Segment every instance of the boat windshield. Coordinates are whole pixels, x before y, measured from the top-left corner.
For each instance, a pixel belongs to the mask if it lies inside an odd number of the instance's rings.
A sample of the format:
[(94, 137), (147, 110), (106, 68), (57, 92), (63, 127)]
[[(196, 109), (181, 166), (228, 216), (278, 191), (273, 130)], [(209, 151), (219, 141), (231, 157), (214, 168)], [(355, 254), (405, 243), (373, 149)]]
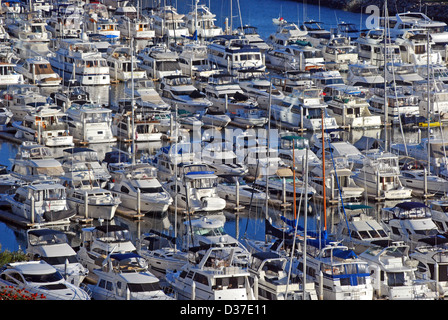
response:
[(41, 259), (51, 265), (61, 265), (66, 263), (66, 259), (68, 262), (69, 263), (77, 263), (79, 262), (76, 256), (77, 255), (68, 255), (70, 256), (66, 256), (48, 257), (41, 257)]
[[(25, 279), (27, 282), (44, 283), (54, 282), (59, 281), (63, 279), (62, 275), (57, 271), (54, 271), (56, 272), (45, 274), (28, 274), (24, 273), (23, 275)], [(49, 289), (51, 288), (45, 287), (45, 289)], [(59, 289), (61, 288), (56, 288)]]
[(33, 246), (41, 245), (45, 245), (60, 244), (67, 243), (67, 236), (63, 233), (50, 233), (42, 235), (35, 235), (31, 233), (29, 233), (29, 244)]
[(334, 278), (339, 278), (342, 285), (351, 285), (357, 282), (353, 282), (354, 276), (357, 280), (358, 285), (362, 284), (366, 284), (366, 277), (370, 274), (368, 271), (368, 264), (358, 263), (353, 263), (331, 264), (322, 264), (322, 269), (324, 273), (333, 277)]
[(127, 285), (131, 293), (132, 292), (136, 293), (143, 292), (151, 292), (161, 290), (159, 282), (157, 281), (158, 282), (146, 283), (128, 283)]
[(212, 188), (217, 186), (216, 178), (202, 178), (200, 179), (195, 179), (191, 180), (192, 187), (196, 189), (201, 189)]
[(203, 236), (220, 236), (225, 235), (227, 234), (222, 226), (215, 228), (209, 228), (193, 227), (193, 234)]

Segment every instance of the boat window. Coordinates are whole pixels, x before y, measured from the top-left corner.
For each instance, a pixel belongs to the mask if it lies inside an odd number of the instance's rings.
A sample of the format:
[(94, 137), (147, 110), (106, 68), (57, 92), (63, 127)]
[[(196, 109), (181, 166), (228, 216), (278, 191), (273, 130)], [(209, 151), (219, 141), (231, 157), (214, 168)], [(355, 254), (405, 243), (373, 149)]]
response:
[(388, 286), (392, 287), (397, 286), (404, 286), (405, 284), (405, 276), (404, 272), (397, 272), (391, 273), (393, 272), (387, 272), (387, 278)]
[(160, 193), (164, 192), (164, 189), (161, 187), (149, 187), (147, 188), (140, 188), (141, 193)]
[(29, 282), (35, 282), (39, 283), (54, 282), (59, 281), (63, 279), (62, 275), (57, 271), (54, 272), (46, 274), (28, 274), (24, 273), (23, 275), (26, 281)]
[(193, 280), (198, 283), (205, 285), (209, 285), (208, 280), (209, 279), (205, 276), (199, 273), (196, 273), (194, 276)]
[(150, 292), (160, 290), (160, 285), (158, 281), (157, 282), (149, 283), (128, 283), (128, 287), (131, 293), (132, 292)]
[(79, 262), (76, 256), (77, 255), (72, 255), (68, 256), (50, 257), (41, 257), (41, 259), (51, 265), (60, 265), (65, 264), (65, 263), (67, 259), (68, 263), (77, 263)]
[(244, 288), (244, 285), (245, 281), (244, 277), (240, 276), (241, 277), (222, 278), (218, 278), (215, 280), (215, 284), (213, 287), (214, 290), (231, 289)]

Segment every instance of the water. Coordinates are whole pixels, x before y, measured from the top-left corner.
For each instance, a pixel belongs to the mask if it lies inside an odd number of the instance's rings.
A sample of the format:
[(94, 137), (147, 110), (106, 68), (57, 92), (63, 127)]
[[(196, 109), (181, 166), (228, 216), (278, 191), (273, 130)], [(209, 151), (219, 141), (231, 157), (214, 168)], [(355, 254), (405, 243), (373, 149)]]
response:
[[(301, 21), (313, 19), (325, 22), (326, 29), (335, 28), (338, 21), (351, 22), (362, 25), (366, 15), (357, 14), (310, 4), (303, 5), (303, 1), (271, 0), (245, 0), (240, 2), (240, 11), (237, 5), (237, 1), (233, 1), (233, 26), (250, 25), (257, 27), (260, 35), (266, 39), (276, 28), (272, 22), (273, 18), (283, 17), (287, 21), (297, 23)], [(237, 216), (233, 213), (225, 212), (227, 220), (225, 231), (232, 235), (246, 236), (251, 239), (264, 240), (264, 222), (265, 212), (259, 208), (252, 208), (249, 213), (247, 209), (242, 212)], [(130, 221), (118, 216), (114, 219), (114, 223), (127, 225), (135, 238), (141, 233), (146, 232), (153, 228), (172, 234), (175, 226), (176, 220), (173, 214), (169, 214), (165, 219), (154, 219), (150, 217), (144, 217), (141, 222)], [(25, 249), (26, 241), (26, 231), (0, 222), (0, 237), (1, 251), (6, 250), (14, 251), (20, 248)], [(123, 84), (108, 86), (87, 88), (96, 103), (107, 105), (111, 104), (124, 97)], [(206, 0), (201, 2), (206, 3), (217, 16), (216, 25), (224, 27), (225, 18), (230, 15), (230, 0)], [(11, 166), (9, 159), (15, 156), (18, 146), (9, 142), (0, 142), (0, 163)], [(384, 135), (384, 130), (361, 130), (344, 133), (344, 137), (352, 142), (357, 141), (363, 135), (375, 137)], [(152, 153), (163, 145), (161, 141), (156, 143), (137, 143), (137, 149), (139, 153)], [(192, 7), (192, 1), (166, 0), (167, 4), (175, 5), (180, 13), (188, 13)], [(115, 146), (126, 150), (129, 146), (114, 144), (90, 145), (89, 147), (97, 151), (101, 157)], [(79, 235), (81, 227), (75, 224), (69, 227), (69, 238), (73, 246), (79, 245)], [(319, 224), (319, 215), (314, 213), (319, 212), (318, 204), (312, 204), (314, 208), (310, 216), (309, 222), (310, 229)], [(402, 142), (402, 137), (398, 129), (394, 128), (389, 136), (392, 141)], [(407, 142), (417, 141), (418, 135), (416, 130), (405, 133)], [(268, 214), (274, 218), (274, 223), (279, 221), (279, 213), (270, 209)], [(177, 231), (182, 232), (182, 217), (178, 215), (177, 224)], [(61, 156), (63, 148), (55, 148), (53, 153), (57, 156)], [(334, 217), (330, 208), (329, 222), (334, 223)], [(143, 7), (151, 5), (152, 0), (143, 1)], [(238, 12), (243, 12), (242, 18), (238, 17)], [(378, 204), (378, 209), (388, 203)], [(291, 213), (287, 213), (287, 217), (291, 218)], [(99, 224), (96, 220), (93, 224)], [(304, 220), (302, 215), (300, 221)], [(422, 135), (425, 136), (425, 129)]]

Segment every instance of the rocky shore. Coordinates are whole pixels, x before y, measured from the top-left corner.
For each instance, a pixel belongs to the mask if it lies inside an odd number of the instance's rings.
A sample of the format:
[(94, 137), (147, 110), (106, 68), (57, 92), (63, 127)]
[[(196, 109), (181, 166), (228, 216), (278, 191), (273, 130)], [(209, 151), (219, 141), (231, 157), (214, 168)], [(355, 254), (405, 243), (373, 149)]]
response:
[[(443, 21), (448, 23), (448, 2), (442, 2), (418, 0), (388, 0), (388, 14), (391, 15), (398, 13), (409, 11), (421, 11), (434, 20)], [(320, 0), (321, 5), (353, 12), (365, 12), (365, 8), (370, 5), (377, 5), (382, 11), (384, 4), (384, 0)], [(301, 1), (303, 0), (296, 0)]]

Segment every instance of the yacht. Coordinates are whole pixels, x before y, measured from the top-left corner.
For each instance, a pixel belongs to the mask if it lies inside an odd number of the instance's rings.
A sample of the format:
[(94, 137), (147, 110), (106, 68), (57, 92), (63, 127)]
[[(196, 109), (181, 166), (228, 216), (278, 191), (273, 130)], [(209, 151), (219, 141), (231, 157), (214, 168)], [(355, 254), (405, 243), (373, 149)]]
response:
[(435, 300), (437, 297), (435, 291), (429, 287), (430, 281), (416, 278), (418, 260), (411, 260), (409, 253), (410, 247), (402, 242), (394, 242), (383, 247), (379, 246), (375, 246), (368, 249), (359, 255), (360, 258), (368, 262), (371, 270), (371, 275), (376, 296), (390, 300)]
[(24, 141), (36, 141), (40, 144), (50, 147), (73, 146), (74, 144), (73, 137), (69, 132), (67, 124), (62, 121), (62, 119), (65, 115), (62, 111), (47, 108), (45, 108), (38, 112), (26, 115), (22, 122), (13, 122), (12, 125), (16, 130), (15, 137)]
[(384, 228), (388, 233), (392, 240), (399, 241), (403, 241), (410, 246), (411, 250), (412, 250), (421, 245), (425, 245), (421, 240), (432, 239), (436, 244), (439, 237), (442, 243), (446, 242), (446, 237), (442, 234), (440, 230), (432, 219), (432, 213), (430, 208), (423, 203), (419, 202), (407, 201), (409, 202), (401, 202), (392, 207), (384, 207), (381, 211), (381, 222)]
[(216, 175), (236, 175), (243, 176), (248, 173), (248, 169), (246, 165), (242, 163), (239, 163), (238, 158), (232, 147), (225, 142), (217, 142), (213, 141), (208, 143), (203, 144), (202, 151), (202, 160), (210, 169), (214, 171)]
[(248, 44), (248, 41), (240, 36), (232, 35), (223, 35), (214, 37), (208, 45), (208, 58), (212, 64), (214, 64), (219, 68), (221, 68), (232, 74), (236, 74), (243, 70), (248, 70), (264, 71), (266, 68), (263, 54), (260, 51), (258, 47)]
[[(419, 109), (420, 115), (427, 119), (439, 121), (445, 121), (448, 117), (448, 88), (442, 81), (438, 80), (438, 81), (433, 80), (428, 83), (428, 81), (424, 81), (415, 85), (413, 93), (419, 98)], [(429, 102), (427, 101), (429, 96)]]
[(426, 171), (425, 169), (413, 169), (411, 170), (401, 170), (401, 174), (400, 179), (403, 186), (413, 189), (413, 193), (416, 195), (433, 194), (442, 196), (448, 194), (448, 180), (444, 178)]
[(387, 62), (386, 65), (386, 70), (385, 75), (387, 83), (393, 83), (399, 86), (412, 86), (416, 83), (423, 81), (423, 77), (418, 74), (417, 69), (415, 65), (411, 63), (395, 62)]
[(207, 165), (198, 163), (199, 164), (185, 164), (179, 167), (180, 174), (179, 178), (174, 176), (164, 185), (165, 189), (169, 192), (175, 201), (177, 200), (177, 206), (190, 212), (218, 212), (224, 209), (226, 205), (226, 201), (218, 196), (216, 187), (217, 177), (214, 172), (209, 170)]
[(58, 88), (58, 90), (50, 94), (50, 96), (61, 111), (65, 112), (72, 104), (76, 104), (81, 105), (88, 103), (93, 103), (93, 101), (91, 100), (89, 92), (84, 88), (79, 86), (71, 87), (67, 87), (63, 86), (63, 87)]
[(95, 14), (91, 15), (86, 15), (83, 24), (83, 29), (87, 35), (102, 35), (111, 38), (120, 38), (120, 31), (118, 27), (118, 23), (115, 18), (107, 17), (101, 17)]
[(136, 79), (142, 79), (147, 77), (147, 74), (145, 70), (137, 66), (137, 60), (133, 55), (133, 50), (129, 47), (125, 45), (113, 45), (108, 48), (105, 56), (107, 63), (109, 67), (110, 74), (110, 78), (115, 81), (125, 82), (129, 80), (133, 77)]
[(248, 40), (249, 44), (258, 47), (262, 53), (265, 53), (268, 49), (269, 51), (270, 47), (262, 38), (259, 34), (258, 31), (257, 27), (249, 25), (244, 25), (239, 27), (238, 27), (235, 32), (243, 37)]
[(73, 135), (74, 139), (78, 140), (82, 143), (90, 144), (95, 143), (107, 143), (114, 142), (118, 139), (113, 136), (111, 127), (112, 125), (112, 121), (111, 116), (112, 110), (95, 104), (86, 104), (80, 105), (76, 104), (72, 104), (70, 108), (67, 108), (65, 120), (69, 127), (69, 132)]
[(219, 196), (224, 199), (228, 202), (232, 202), (238, 205), (251, 206), (262, 207), (266, 205), (266, 197), (269, 199), (270, 197), (265, 195), (267, 194), (261, 191), (245, 181), (242, 177), (238, 176), (230, 175), (219, 175), (218, 180), (217, 191)]
[(209, 77), (221, 71), (213, 66), (208, 58), (207, 45), (196, 42), (192, 42), (190, 43), (186, 43), (182, 46), (182, 50), (179, 54), (179, 64), (183, 75), (192, 77), (197, 78)]
[[(172, 300), (174, 299), (165, 293), (160, 285), (159, 279), (152, 274), (147, 268), (147, 264), (144, 258), (135, 253), (115, 253), (110, 255), (102, 266), (92, 271), (99, 280), (94, 284), (87, 284), (88, 290), (91, 294), (93, 300), (112, 300), (116, 301), (125, 300)], [(104, 287), (104, 283), (110, 284)]]
[(303, 23), (300, 27), (301, 30), (307, 31), (306, 40), (310, 42), (313, 47), (321, 47), (326, 44), (330, 40), (331, 36), (331, 32), (324, 28), (324, 23), (319, 21), (312, 20), (308, 20), (303, 22)]
[(2, 269), (0, 273), (0, 286), (5, 288), (7, 294), (13, 295), (23, 289), (31, 299), (31, 297), (38, 300), (90, 300), (90, 297), (86, 291), (68, 282), (56, 268), (44, 261), (23, 261), (6, 264)]
[(427, 65), (427, 61), (429, 60), (430, 64), (442, 64), (442, 57), (440, 52), (437, 52), (431, 48), (435, 44), (431, 37), (428, 42), (428, 36), (425, 29), (415, 29), (410, 30), (406, 31), (403, 35), (395, 39), (395, 43), (400, 46), (401, 56), (401, 60), (405, 63), (409, 63), (415, 65)]
[(106, 61), (98, 51), (94, 43), (76, 39), (59, 39), (58, 46), (49, 56), (49, 60), (52, 67), (64, 80), (64, 81), (75, 80), (82, 86), (93, 85), (110, 85), (110, 72)]
[(299, 41), (306, 41), (306, 37), (308, 32), (305, 30), (301, 30), (296, 24), (292, 23), (283, 23), (278, 25), (276, 31), (270, 35), (266, 41), (266, 43), (274, 48), (281, 48), (295, 42)]
[(353, 179), (358, 186), (365, 188), (366, 193), (369, 198), (383, 199), (388, 200), (397, 200), (410, 199), (412, 194), (412, 189), (403, 186), (400, 179), (401, 174), (398, 162), (398, 156), (389, 152), (386, 152), (375, 150), (364, 151), (366, 156), (361, 167), (354, 174)]
[(354, 41), (361, 35), (364, 30), (359, 30), (354, 23), (342, 21), (338, 23), (337, 28), (335, 32), (337, 35), (341, 35), (344, 37), (348, 38), (353, 41)]
[(307, 42), (306, 45), (297, 45), (295, 44), (284, 46), (280, 48), (269, 51), (267, 51), (266, 55), (269, 59), (271, 67), (284, 71), (294, 70), (305, 71), (309, 71), (315, 69), (323, 69), (325, 66), (325, 60), (321, 49), (309, 46)]
[(36, 85), (42, 87), (57, 86), (61, 84), (62, 78), (55, 72), (53, 70), (48, 60), (40, 56), (34, 56), (36, 57), (29, 58), (23, 61), (23, 63), (19, 64), (15, 67), (15, 70), (24, 76), (24, 77), (28, 82)]
[(150, 41), (155, 38), (155, 32), (152, 21), (148, 16), (142, 15), (137, 17), (131, 18), (125, 15), (123, 15), (118, 21), (118, 27), (121, 36), (130, 39), (134, 39), (138, 42), (143, 40)]
[(430, 200), (428, 204), (428, 205), (431, 210), (432, 215), (432, 219), (443, 233), (448, 231), (448, 202), (444, 197), (440, 199)]
[(151, 162), (155, 166), (157, 167), (157, 175), (160, 180), (166, 181), (176, 175), (176, 166), (182, 163), (192, 163), (198, 155), (193, 144), (189, 142), (185, 141), (179, 141), (163, 147), (158, 151), (155, 154)]
[(67, 235), (63, 232), (58, 230), (47, 228), (27, 229), (27, 239), (26, 254), (32, 260), (38, 261), (41, 260), (46, 262), (56, 268), (67, 281), (76, 286), (79, 287), (88, 274), (88, 270), (81, 265), (76, 257), (76, 253), (73, 248), (69, 245)]
[(357, 63), (355, 64), (350, 64), (348, 67), (347, 84), (354, 86), (358, 86), (368, 88), (373, 88), (384, 87), (385, 81), (383, 77), (380, 73), (378, 67), (374, 65), (366, 63)]
[[(308, 165), (309, 171), (316, 166), (320, 166), (322, 162), (320, 157), (318, 157), (314, 151), (310, 149), (306, 150), (302, 144), (302, 140), (306, 139), (296, 133), (286, 131), (279, 134), (279, 142), (278, 155), (281, 160), (294, 171), (295, 169), (297, 173), (301, 173), (305, 172), (306, 160)], [(305, 144), (309, 144), (308, 139), (304, 141)], [(308, 159), (306, 159), (306, 155), (308, 152)]]
[(183, 18), (190, 34), (195, 34), (199, 37), (203, 39), (209, 39), (223, 34), (224, 33), (222, 28), (215, 25), (216, 17), (205, 4), (198, 4), (200, 0), (196, 0), (194, 6), (194, 10), (185, 15)]
[(162, 80), (160, 84), (161, 97), (167, 104), (171, 105), (171, 109), (173, 110), (177, 107), (179, 111), (183, 110), (193, 114), (198, 112), (205, 111), (208, 107), (212, 106), (212, 102), (207, 99), (205, 94), (201, 92), (194, 86), (190, 77), (178, 75), (171, 76), (165, 76)]
[(179, 14), (174, 6), (164, 6), (154, 11), (151, 17), (153, 19), (155, 34), (155, 36), (161, 38), (166, 37), (169, 39), (180, 39), (185, 36), (189, 36), (190, 33), (184, 21), (184, 14)]
[(336, 129), (338, 126), (335, 118), (329, 115), (327, 109), (327, 104), (323, 103), (322, 90), (316, 87), (311, 87), (299, 91), (298, 89), (284, 99), (281, 104), (273, 104), (271, 107), (271, 112), (272, 116), (276, 121), (300, 128), (314, 131), (322, 129), (322, 120), (325, 129)]
[(32, 14), (30, 14), (26, 17), (20, 18), (16, 18), (11, 22), (7, 25), (8, 31), (11, 36), (17, 39), (28, 41), (39, 42), (44, 42), (48, 43), (50, 40), (50, 33), (46, 29), (47, 24), (45, 20), (41, 18), (37, 17), (32, 17)]
[(81, 241), (77, 256), (81, 264), (91, 272), (101, 266), (107, 257), (109, 255), (115, 252), (126, 253), (136, 253), (136, 248), (131, 240), (131, 235), (128, 228), (120, 225), (109, 224), (99, 226), (82, 228), (81, 233)]
[[(169, 272), (166, 276), (168, 283), (173, 289), (178, 300), (254, 300), (254, 294), (249, 281), (250, 276), (249, 272), (240, 267), (232, 266), (232, 256), (225, 252), (223, 257), (223, 248), (210, 246), (205, 252), (203, 248), (194, 247), (189, 249), (194, 255), (192, 258), (194, 263), (186, 263), (182, 269), (175, 272)], [(186, 277), (189, 273), (191, 276)]]
[(284, 99), (286, 95), (270, 82), (265, 73), (257, 70), (247, 70), (245, 71), (241, 71), (238, 76), (239, 78), (239, 84), (245, 95), (251, 98), (255, 99), (259, 107), (263, 109), (268, 110), (270, 104), (277, 104), (281, 103)]
[(181, 69), (179, 61), (179, 55), (176, 51), (171, 51), (166, 45), (160, 44), (161, 45), (148, 46), (142, 49), (137, 55), (138, 62), (137, 63), (138, 66), (146, 71), (149, 78), (154, 79), (159, 81), (166, 76), (175, 75), (181, 75)]
[(355, 45), (351, 43), (352, 38), (341, 36), (341, 33), (338, 33), (336, 37), (332, 37), (325, 45), (322, 49), (322, 53), (325, 61), (326, 68), (331, 70), (336, 69), (342, 72), (348, 72), (348, 64), (354, 64), (358, 62), (358, 54), (357, 49)]
[(157, 177), (157, 170), (154, 166), (146, 164), (136, 164), (112, 173), (113, 185), (111, 192), (120, 198), (121, 202), (120, 206), (128, 209), (140, 211), (141, 213), (151, 215), (166, 215), (168, 207), (172, 204), (173, 200), (168, 192), (164, 188), (159, 181)]
[(380, 67), (384, 66), (385, 62), (385, 57), (388, 62), (398, 62), (402, 60), (401, 53), (401, 47), (395, 42), (388, 43), (386, 47), (383, 40), (384, 36), (384, 29), (372, 29), (364, 34), (362, 34), (354, 41), (357, 47), (358, 55), (359, 60), (364, 63), (368, 63), (375, 66)]
[(151, 115), (144, 118), (144, 113), (135, 114), (134, 110), (134, 117), (128, 112), (124, 114), (116, 114), (113, 123), (112, 127), (114, 135), (116, 136), (118, 140), (128, 142), (134, 141), (136, 142), (157, 141), (161, 141), (162, 137), (162, 133), (158, 129), (158, 125), (161, 121), (151, 119)]
[(37, 224), (42, 226), (46, 226), (60, 224), (67, 224), (71, 221), (69, 219), (75, 215), (75, 211), (69, 208), (66, 197), (66, 192), (65, 187), (56, 183), (44, 182), (20, 186), (15, 192), (16, 193), (7, 196), (6, 200), (10, 204), (12, 213), (17, 216), (33, 224)]
[(25, 83), (25, 79), (23, 75), (15, 70), (17, 65), (17, 64), (9, 62), (0, 62), (0, 87), (8, 87), (6, 86), (11, 85), (23, 84)]

